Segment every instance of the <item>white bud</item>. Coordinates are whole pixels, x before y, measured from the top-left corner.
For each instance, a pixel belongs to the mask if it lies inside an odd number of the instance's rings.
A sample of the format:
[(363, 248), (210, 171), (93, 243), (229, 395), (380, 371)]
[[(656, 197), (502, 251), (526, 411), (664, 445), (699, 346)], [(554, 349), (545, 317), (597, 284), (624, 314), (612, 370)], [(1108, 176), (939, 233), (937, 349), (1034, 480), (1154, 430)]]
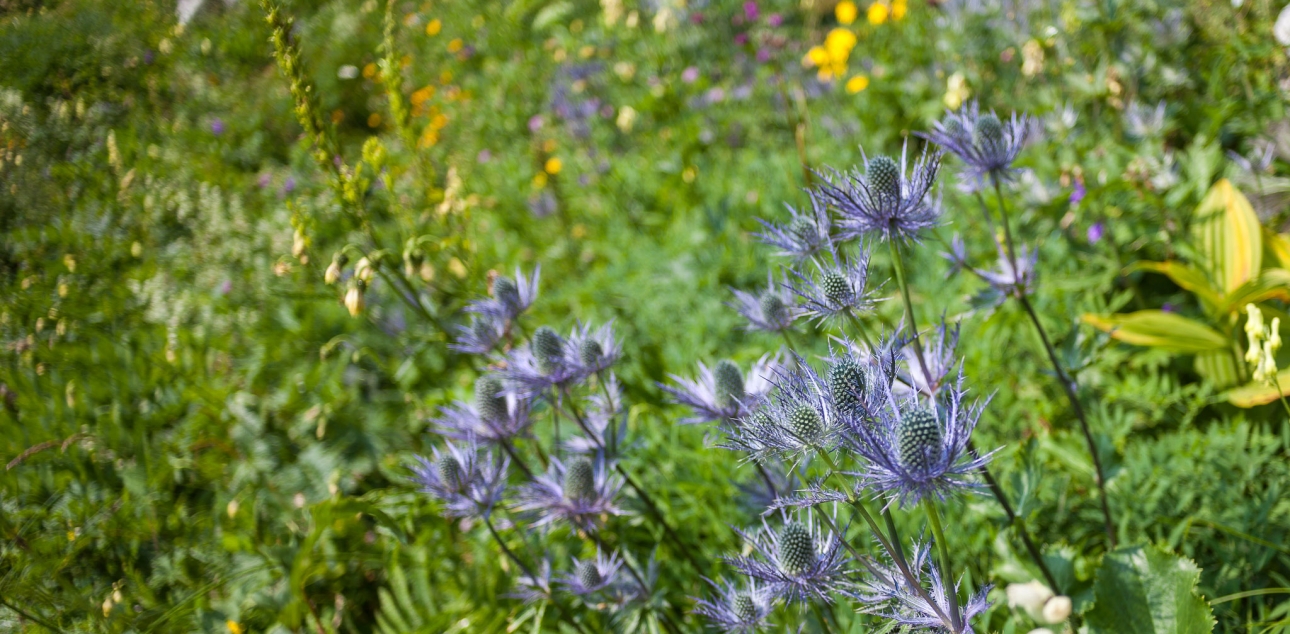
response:
[(1007, 601), (1010, 607), (1015, 608), (1019, 607), (1033, 613), (1037, 613), (1054, 594), (1049, 588), (1039, 581), (1035, 580), (1024, 584), (1009, 584), (1006, 589)]
[(1044, 604), (1042, 612), (1043, 621), (1051, 624), (1055, 624), (1063, 622), (1069, 617), (1072, 611), (1072, 603), (1070, 597), (1058, 595), (1051, 598)]
[(355, 265), (354, 274), (356, 277), (364, 282), (370, 282), (374, 274), (374, 268), (371, 261), (366, 257), (362, 257)]
[(327, 285), (333, 284), (338, 280), (341, 273), (341, 268), (338, 261), (332, 261), (326, 270), (324, 276), (324, 280)]
[(355, 317), (362, 313), (365, 307), (364, 291), (361, 284), (355, 284), (348, 289), (344, 299), (344, 303), (350, 314)]
[(1032, 630), (1027, 634), (1054, 634), (1051, 629), (1045, 628), (1037, 628)]

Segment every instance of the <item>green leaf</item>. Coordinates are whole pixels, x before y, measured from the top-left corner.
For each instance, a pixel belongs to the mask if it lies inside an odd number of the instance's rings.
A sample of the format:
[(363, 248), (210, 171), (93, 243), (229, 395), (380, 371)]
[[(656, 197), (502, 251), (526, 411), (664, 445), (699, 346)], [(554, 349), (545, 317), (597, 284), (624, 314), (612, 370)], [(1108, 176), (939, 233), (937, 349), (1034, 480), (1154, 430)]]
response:
[(1165, 552), (1154, 546), (1121, 549), (1105, 555), (1096, 575), (1094, 586), (1094, 606), (1084, 614), (1090, 634), (1205, 634), (1212, 632), (1214, 621), (1208, 603), (1195, 592), (1201, 571), (1193, 561)]
[(1213, 287), (1204, 272), (1189, 265), (1176, 261), (1156, 262), (1142, 261), (1133, 264), (1126, 268), (1126, 272), (1141, 270), (1164, 274), (1180, 287), (1197, 295), (1208, 311), (1212, 311), (1215, 307), (1221, 303), (1221, 291)]
[(1084, 322), (1108, 333), (1114, 338), (1131, 344), (1165, 349), (1176, 352), (1193, 353), (1225, 349), (1229, 341), (1219, 333), (1206, 325), (1176, 314), (1158, 310), (1145, 310), (1126, 314), (1099, 315), (1086, 314), (1081, 317)]
[(1248, 199), (1226, 179), (1220, 179), (1209, 191), (1195, 211), (1193, 230), (1195, 243), (1207, 261), (1201, 263), (1216, 287), (1224, 294), (1230, 294), (1257, 276), (1262, 266), (1263, 233), (1257, 217)]
[(1230, 404), (1243, 408), (1251, 408), (1271, 403), (1284, 395), (1290, 394), (1286, 389), (1290, 389), (1290, 368), (1277, 372), (1276, 384), (1281, 386), (1280, 390), (1274, 385), (1269, 385), (1259, 382), (1252, 382), (1229, 390), (1224, 394)]
[(1226, 388), (1237, 384), (1240, 380), (1239, 369), (1231, 351), (1227, 350), (1216, 350), (1205, 352), (1197, 353), (1194, 360), (1194, 367), (1197, 373), (1208, 382), (1218, 388)]

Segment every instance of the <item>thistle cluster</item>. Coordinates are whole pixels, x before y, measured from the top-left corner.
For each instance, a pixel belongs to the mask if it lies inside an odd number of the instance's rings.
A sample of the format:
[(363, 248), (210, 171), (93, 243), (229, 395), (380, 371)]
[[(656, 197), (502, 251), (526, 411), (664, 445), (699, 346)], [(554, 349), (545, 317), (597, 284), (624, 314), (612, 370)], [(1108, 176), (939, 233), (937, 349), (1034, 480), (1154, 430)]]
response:
[[(780, 334), (788, 348), (785, 362), (756, 364), (746, 372), (731, 360), (700, 366), (696, 378), (674, 377), (662, 389), (692, 412), (681, 423), (712, 423), (722, 436), (717, 446), (737, 452), (757, 470), (774, 495), (762, 498), (753, 485), (742, 487), (762, 503), (762, 524), (754, 530), (735, 529), (746, 543), (742, 553), (725, 559), (741, 579), (710, 582), (716, 595), (698, 600), (696, 611), (722, 632), (752, 632), (768, 628), (780, 605), (821, 606), (845, 599), (904, 626), (960, 634), (973, 631), (971, 621), (987, 609), (986, 590), (963, 592), (944, 541), (942, 513), (962, 503), (962, 496), (980, 491), (992, 452), (977, 452), (970, 439), (989, 399), (970, 399), (956, 353), (959, 329), (944, 318), (930, 333), (918, 330), (901, 253), (916, 246), (943, 218), (937, 182), (943, 151), (928, 146), (912, 159), (907, 145), (898, 158), (866, 155), (857, 170), (827, 172), (809, 193), (809, 210), (789, 209), (787, 222), (762, 221), (761, 240), (789, 261), (782, 275), (768, 274), (767, 287), (754, 291), (734, 290), (734, 307), (754, 330)], [(1006, 122), (971, 105), (940, 123), (925, 137), (964, 161), (963, 181), (971, 186), (989, 177), (1004, 183), (1014, 175), (1013, 163), (1026, 139), (1028, 122), (1024, 117)], [(905, 308), (905, 324), (884, 338), (872, 322), (882, 284), (873, 283), (870, 248), (886, 242)], [(1021, 297), (1033, 291), (1035, 252), (1017, 252), (1000, 244), (1000, 268), (980, 274), (1000, 297)], [(831, 338), (830, 351), (818, 364), (798, 352), (794, 342), (797, 317), (806, 317)], [(934, 539), (902, 541), (892, 513), (924, 514)], [(867, 553), (849, 539), (847, 529), (861, 519), (873, 538)], [(971, 268), (960, 239), (949, 256), (956, 268)], [(885, 515), (885, 529), (873, 515)]]
[[(502, 553), (521, 570), (513, 596), (528, 602), (547, 602), (576, 629), (599, 626), (574, 608), (671, 624), (655, 587), (656, 572), (652, 557), (642, 567), (616, 531), (616, 518), (631, 514), (621, 492), (630, 481), (636, 495), (650, 508), (657, 508), (621, 463), (628, 445), (626, 409), (620, 384), (612, 369), (624, 352), (611, 323), (596, 327), (580, 322), (564, 334), (549, 326), (525, 327), (521, 320), (537, 300), (539, 269), (528, 276), (517, 270), (514, 277), (494, 276), (488, 296), (468, 303), (469, 322), (459, 327), (453, 350), (482, 357), (487, 370), (477, 378), (466, 396), (441, 407), (430, 420), (431, 429), (446, 440), (443, 447), (432, 447), (433, 456), (417, 456), (411, 467), (413, 483), (441, 503), (444, 515), (484, 524)], [(542, 558), (531, 561), (521, 553), (541, 552)], [(604, 541), (608, 536), (620, 547), (611, 550)], [(564, 571), (552, 562), (569, 561)], [(517, 528), (507, 537), (498, 530)]]

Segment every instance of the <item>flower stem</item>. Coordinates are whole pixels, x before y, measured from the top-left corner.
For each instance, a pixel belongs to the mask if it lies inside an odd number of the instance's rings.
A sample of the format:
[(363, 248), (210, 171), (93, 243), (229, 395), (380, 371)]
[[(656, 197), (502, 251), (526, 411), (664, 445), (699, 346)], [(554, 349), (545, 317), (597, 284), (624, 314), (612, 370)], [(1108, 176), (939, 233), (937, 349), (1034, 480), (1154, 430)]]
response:
[[(1016, 515), (1003, 490), (991, 473), (986, 465), (982, 465), (979, 470), (996, 500), (1003, 509), (1009, 521), (1009, 525), (1015, 527), (1017, 532), (1030, 556), (1039, 568), (1051, 588), (1056, 592), (1062, 591), (1039, 550), (1032, 540), (1026, 527), (1024, 520)], [(970, 453), (975, 457), (980, 455), (970, 438), (967, 446)]]
[(905, 309), (905, 318), (909, 325), (913, 336), (912, 340), (919, 365), (928, 387), (934, 383), (925, 360), (913, 307), (904, 265), (899, 247), (894, 239), (888, 241), (891, 252), (893, 263), (896, 273)]
[(959, 613), (958, 598), (953, 575), (951, 562), (939, 512), (936, 507), (935, 503), (931, 498), (923, 496), (922, 503), (930, 521), (941, 561), (943, 591), (950, 603), (950, 615), (954, 631), (962, 631), (961, 615)]
[[(1115, 548), (1117, 543), (1114, 525), (1110, 512), (1105, 483), (1105, 476), (1098, 450), (1082, 405), (1079, 400), (1074, 381), (1064, 370), (1046, 333), (1022, 287), (1018, 286), (1016, 298), (1028, 315), (1041, 339), (1050, 362), (1070, 402), (1079, 422), (1094, 464), (1096, 484), (1098, 488), (1101, 508), (1104, 518), (1104, 528), (1110, 548)], [(1017, 269), (1014, 244), (1011, 232), (1006, 202), (1003, 196), (1000, 180), (997, 175), (992, 174), (992, 180), (998, 201), (1001, 218), (1004, 230), (1008, 254), (1014, 273)]]
[(800, 358), (800, 356), (788, 332), (788, 328), (780, 329), (780, 332), (788, 348), (793, 354), (795, 359)]
[[(614, 468), (624, 479), (627, 484), (634, 490), (666, 534), (696, 572), (702, 574), (706, 573), (705, 569), (698, 563), (689, 547), (683, 542), (668, 522), (652, 498), (636, 481), (620, 462), (614, 461)], [(596, 444), (599, 449), (604, 450), (604, 443), (589, 429), (572, 399), (568, 399), (568, 392), (562, 389), (561, 392), (569, 402), (570, 412), (575, 421), (591, 441)]]
[(1290, 404), (1288, 404), (1284, 393), (1281, 388), (1275, 371), (1271, 376), (1272, 381), (1278, 392), (1279, 399), (1286, 411), (1289, 416), (1290, 414)]
[[(525, 565), (505, 543), (495, 528), (489, 517), (485, 515), (483, 520), (491, 535), (502, 550), (530, 579), (537, 581), (538, 577), (531, 572), (529, 568)], [(585, 633), (585, 629), (570, 616), (562, 605), (555, 600), (553, 596), (547, 597), (560, 613), (560, 617), (580, 632)]]
[(1101, 507), (1104, 518), (1104, 527), (1110, 548), (1116, 548), (1116, 535), (1109, 507), (1104, 474), (1099, 453), (1083, 408), (1075, 391), (1074, 381), (1067, 376), (1059, 361), (1044, 329), (1028, 299), (1024, 294), (1018, 294), (1017, 298), (1029, 316), (1042, 341), (1050, 361), (1078, 419), (1095, 468), (1096, 483), (1099, 490)]
[(863, 325), (850, 309), (846, 309), (844, 313), (852, 326), (860, 336), (868, 347), (871, 354), (876, 354), (877, 350)]

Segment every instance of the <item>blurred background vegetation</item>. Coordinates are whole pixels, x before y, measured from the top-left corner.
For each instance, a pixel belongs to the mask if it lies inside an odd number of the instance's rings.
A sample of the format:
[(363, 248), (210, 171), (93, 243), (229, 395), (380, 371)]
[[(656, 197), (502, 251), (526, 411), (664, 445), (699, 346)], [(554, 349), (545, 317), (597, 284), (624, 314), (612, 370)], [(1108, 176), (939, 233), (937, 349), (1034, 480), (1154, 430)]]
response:
[[(542, 292), (533, 319), (566, 329), (576, 321), (614, 322), (627, 354), (618, 371), (631, 405), (632, 463), (677, 524), (716, 554), (738, 549), (731, 526), (749, 525), (757, 511), (740, 504), (737, 485), (753, 475), (699, 427), (683, 427), (655, 383), (726, 356), (745, 363), (779, 347), (779, 340), (743, 330), (728, 289), (757, 287), (773, 267), (756, 218), (783, 219), (785, 205), (804, 206), (812, 169), (851, 167), (864, 151), (895, 153), (947, 109), (977, 98), (985, 108), (1034, 114), (1044, 133), (1022, 156), (1020, 224), (1041, 255), (1036, 307), (1091, 400), (1122, 544), (1154, 544), (1197, 563), (1200, 595), (1215, 602), (1216, 632), (1289, 631), (1290, 544), (1290, 425), (1279, 403), (1222, 354), (1106, 333), (1098, 316), (1159, 308), (1184, 316), (1241, 346), (1241, 313), (1144, 261), (1220, 269), (1188, 233), (1201, 199), (1223, 177), (1245, 195), (1258, 222), (1257, 299), (1266, 314), (1283, 317), (1290, 291), (1284, 273), (1290, 165), (1289, 72), (1274, 2), (1193, 0), (911, 1), (840, 6), (830, 0), (513, 0), (446, 1), (302, 0), (283, 2), (333, 155), (317, 160), (277, 63), (264, 10), (251, 1), (0, 0), (0, 462), (0, 630), (42, 632), (557, 631), (555, 621), (505, 597), (515, 575), (480, 532), (447, 520), (407, 483), (409, 457), (432, 444), (427, 421), (442, 403), (467, 395), (481, 367), (447, 348), (466, 301), (485, 293), (492, 275), (542, 265)], [(1103, 554), (1090, 459), (1023, 312), (992, 305), (970, 278), (952, 277), (941, 253), (956, 232), (978, 253), (991, 244), (971, 198), (946, 185), (949, 224), (916, 253), (911, 281), (925, 313), (961, 318), (963, 367), (974, 394), (994, 394), (976, 443), (1002, 447), (994, 467), (1082, 610), (1093, 604), (1092, 574)], [(970, 582), (1004, 584), (1033, 578), (990, 500), (972, 499), (949, 539), (970, 558)], [(356, 317), (343, 302), (345, 287), (324, 284), (324, 269), (346, 245), (383, 253), (392, 276), (373, 282)], [(664, 558), (660, 575), (680, 610), (703, 588), (690, 569)], [(1012, 633), (1033, 627), (996, 593), (983, 630)], [(803, 327), (803, 346), (823, 354), (828, 338)], [(885, 301), (878, 320), (898, 323), (900, 302)], [(359, 189), (337, 193), (337, 172)], [(649, 543), (644, 528), (619, 537)]]

